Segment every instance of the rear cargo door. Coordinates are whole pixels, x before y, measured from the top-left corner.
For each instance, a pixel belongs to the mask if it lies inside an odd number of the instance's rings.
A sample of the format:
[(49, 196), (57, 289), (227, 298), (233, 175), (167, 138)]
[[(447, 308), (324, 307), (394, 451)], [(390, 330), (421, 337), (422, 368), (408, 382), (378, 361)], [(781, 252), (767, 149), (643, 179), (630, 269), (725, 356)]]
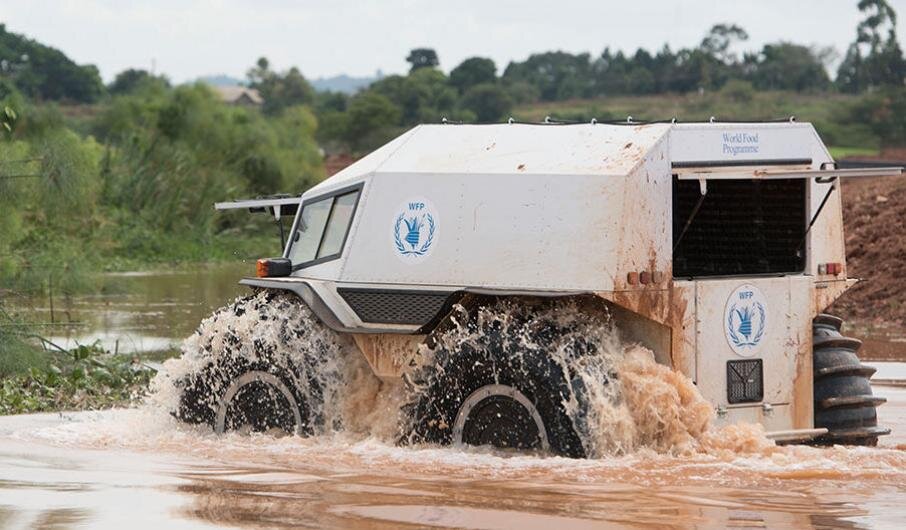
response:
[(699, 281), (696, 292), (697, 384), (703, 395), (724, 411), (717, 420), (729, 422), (746, 421), (764, 423), (767, 430), (782, 430), (799, 427), (812, 419), (801, 417), (803, 402), (794, 407), (794, 401), (811, 400), (810, 325), (810, 278), (801, 274), (768, 278), (727, 278)]

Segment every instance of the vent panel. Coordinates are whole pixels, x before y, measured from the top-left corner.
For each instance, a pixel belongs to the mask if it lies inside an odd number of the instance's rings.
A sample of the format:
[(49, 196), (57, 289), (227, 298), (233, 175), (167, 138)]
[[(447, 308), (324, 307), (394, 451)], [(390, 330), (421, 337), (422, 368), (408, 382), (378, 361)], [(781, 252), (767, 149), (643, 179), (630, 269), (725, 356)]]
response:
[(451, 294), (434, 292), (339, 288), (338, 292), (341, 296), (363, 322), (371, 323), (392, 324), (423, 325), (428, 323), (437, 316), (444, 307)]
[(735, 360), (727, 362), (727, 399), (729, 404), (759, 402), (763, 401), (763, 368), (761, 359), (753, 359), (751, 360)]

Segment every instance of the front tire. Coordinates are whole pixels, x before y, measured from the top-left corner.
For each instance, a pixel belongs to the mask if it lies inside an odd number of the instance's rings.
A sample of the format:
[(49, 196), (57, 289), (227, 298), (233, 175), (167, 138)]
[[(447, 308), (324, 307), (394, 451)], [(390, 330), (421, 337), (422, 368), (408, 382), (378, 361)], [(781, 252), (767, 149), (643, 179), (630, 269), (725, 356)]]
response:
[(302, 301), (294, 295), (278, 291), (262, 290), (219, 310), (201, 324), (194, 337), (185, 343), (182, 361), (185, 372), (176, 376), (180, 388), (179, 403), (173, 415), (189, 423), (208, 424), (217, 434), (229, 431), (252, 432), (273, 432), (277, 430), (292, 434), (313, 435), (326, 428), (324, 408), (334, 398), (341, 380), (339, 366), (339, 337), (321, 324)]
[(498, 301), (469, 314), (462, 313), (452, 326), (435, 333), (430, 340), (433, 344), (422, 356), (410, 386), (409, 403), (404, 409), (408, 442), (450, 445), (489, 445), (506, 449), (543, 451), (575, 458), (586, 457), (590, 450), (582, 441), (587, 434), (590, 403), (580, 369), (592, 370), (594, 381), (615, 384), (615, 373), (598, 351), (591, 328), (601, 329), (604, 325), (565, 303), (526, 305)]

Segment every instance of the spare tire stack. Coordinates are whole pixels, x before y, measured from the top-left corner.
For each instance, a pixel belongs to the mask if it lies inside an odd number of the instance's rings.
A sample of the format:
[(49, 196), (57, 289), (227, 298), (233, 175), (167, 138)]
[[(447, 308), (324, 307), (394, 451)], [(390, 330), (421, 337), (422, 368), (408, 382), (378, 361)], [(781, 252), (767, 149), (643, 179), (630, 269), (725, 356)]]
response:
[(878, 426), (876, 408), (886, 402), (886, 398), (873, 396), (870, 379), (876, 370), (862, 363), (856, 354), (862, 344), (860, 340), (843, 336), (841, 332), (843, 322), (840, 318), (826, 314), (819, 314), (813, 322), (814, 418), (814, 427), (828, 429), (828, 433), (818, 438), (813, 442), (822, 445), (855, 445), (876, 446), (879, 436), (889, 434), (891, 429)]

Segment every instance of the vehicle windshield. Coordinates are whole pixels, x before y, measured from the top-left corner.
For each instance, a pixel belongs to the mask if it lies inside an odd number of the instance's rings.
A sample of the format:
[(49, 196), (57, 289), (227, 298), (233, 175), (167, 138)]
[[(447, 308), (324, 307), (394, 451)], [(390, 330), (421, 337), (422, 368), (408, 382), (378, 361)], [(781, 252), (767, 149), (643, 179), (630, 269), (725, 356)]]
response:
[(337, 258), (341, 253), (352, 218), (360, 191), (355, 190), (303, 204), (297, 223), (296, 231), (291, 240), (291, 247), (288, 256), (296, 269), (306, 265)]

